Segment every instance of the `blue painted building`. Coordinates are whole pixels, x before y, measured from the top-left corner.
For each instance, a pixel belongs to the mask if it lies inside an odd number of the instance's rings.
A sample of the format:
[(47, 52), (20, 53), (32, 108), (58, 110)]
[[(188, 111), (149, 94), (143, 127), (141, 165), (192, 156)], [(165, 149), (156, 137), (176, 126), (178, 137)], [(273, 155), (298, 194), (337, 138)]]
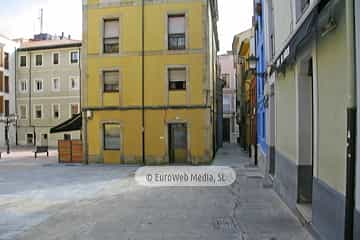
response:
[(265, 74), (263, 74), (266, 70), (265, 45), (265, 36), (264, 32), (265, 28), (264, 11), (264, 0), (254, 0), (255, 39), (255, 48), (256, 56), (258, 60), (256, 69), (257, 75), (257, 137), (257, 141), (260, 151), (265, 155), (267, 155), (268, 147), (266, 139), (266, 112), (265, 89)]

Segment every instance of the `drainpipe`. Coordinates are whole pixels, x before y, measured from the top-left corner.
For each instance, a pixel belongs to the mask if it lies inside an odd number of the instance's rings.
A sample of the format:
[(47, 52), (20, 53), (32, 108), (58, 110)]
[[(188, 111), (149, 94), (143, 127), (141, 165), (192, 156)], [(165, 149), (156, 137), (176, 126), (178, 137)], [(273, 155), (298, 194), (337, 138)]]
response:
[[(81, 47), (77, 50), (79, 51), (78, 55), (79, 59), (78, 65), (79, 75), (79, 97), (80, 95), (79, 108), (80, 114), (83, 115), (82, 112), (82, 85), (81, 76), (82, 78), (81, 71)], [(83, 138), (82, 135), (82, 131), (80, 131), (80, 138), (81, 142)]]
[(346, 183), (346, 197), (344, 231), (344, 240), (354, 240), (354, 222), (355, 200), (356, 156), (356, 116), (357, 112), (356, 107), (356, 70), (355, 65), (356, 63), (354, 49), (356, 49), (355, 26), (355, 13), (354, 6), (355, 0), (347, 0), (345, 3), (346, 20), (347, 44), (347, 54), (348, 58), (347, 71), (350, 75), (350, 80), (348, 88), (348, 93), (349, 93), (347, 105), (348, 106), (347, 113), (347, 140)]
[[(14, 65), (15, 63), (14, 70), (14, 88), (15, 98), (14, 102), (15, 106), (15, 114), (17, 111), (17, 69), (17, 47), (15, 47), (15, 56)], [(18, 144), (18, 135), (17, 131), (18, 127), (18, 121), (16, 118), (15, 125), (15, 141), (16, 147)]]
[(145, 0), (142, 0), (142, 130), (141, 128), (142, 134), (142, 161), (144, 165), (146, 164), (145, 153), (146, 153), (145, 148), (145, 94), (144, 92), (145, 88), (144, 84), (145, 70), (145, 65), (144, 67), (145, 61), (145, 48), (144, 50), (145, 44), (144, 42), (145, 38), (145, 34), (144, 30), (145, 24), (145, 15), (144, 17), (145, 11), (144, 12), (145, 4)]

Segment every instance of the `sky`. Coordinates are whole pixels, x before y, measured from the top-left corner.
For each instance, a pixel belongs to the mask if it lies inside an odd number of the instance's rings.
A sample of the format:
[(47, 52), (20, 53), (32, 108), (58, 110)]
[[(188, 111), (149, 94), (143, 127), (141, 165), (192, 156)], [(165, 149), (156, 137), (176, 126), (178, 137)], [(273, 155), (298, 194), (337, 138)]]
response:
[[(44, 8), (44, 32), (60, 35), (63, 31), (66, 36), (71, 35), (73, 39), (81, 39), (82, 21), (82, 0), (0, 0), (0, 34), (13, 38), (29, 38), (40, 31), (40, 23), (39, 19), (40, 13), (40, 9)], [(218, 25), (221, 53), (231, 50), (232, 41), (234, 35), (251, 27), (252, 15), (252, 0), (218, 0), (219, 8), (219, 20)]]

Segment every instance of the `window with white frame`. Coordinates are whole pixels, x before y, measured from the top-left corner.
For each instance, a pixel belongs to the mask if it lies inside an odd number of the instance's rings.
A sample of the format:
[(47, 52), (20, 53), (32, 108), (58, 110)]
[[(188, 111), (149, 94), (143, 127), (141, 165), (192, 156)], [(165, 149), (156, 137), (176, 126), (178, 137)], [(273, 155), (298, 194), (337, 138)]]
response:
[(103, 52), (106, 53), (118, 53), (119, 51), (119, 32), (120, 34), (119, 28), (120, 30), (119, 23), (119, 19), (115, 18), (116, 19), (105, 19), (104, 22), (103, 42)]
[(24, 93), (27, 92), (27, 81), (25, 80), (21, 80), (20, 83), (20, 87), (19, 85), (20, 89), (20, 92)]
[(79, 88), (79, 78), (77, 77), (72, 76), (71, 78), (70, 76), (69, 82), (69, 86), (71, 90), (78, 90)]
[(52, 90), (55, 91), (60, 91), (60, 80), (57, 76), (57, 78), (52, 78)]
[(74, 117), (72, 116), (79, 114), (79, 104), (75, 103), (71, 104), (70, 105), (70, 114), (71, 116), (69, 117)]
[(58, 65), (60, 62), (60, 54), (58, 53), (53, 53), (52, 58), (53, 63), (54, 65)]
[(311, 0), (295, 0), (295, 2), (296, 20), (298, 21), (308, 8), (310, 6)]
[(179, 67), (175, 68), (169, 68), (168, 71), (168, 78), (169, 90), (186, 90), (186, 68), (184, 67)]
[(60, 105), (58, 104), (53, 104), (52, 107), (52, 113), (53, 119), (59, 119), (60, 117)]
[(27, 65), (27, 57), (23, 55), (24, 56), (20, 56), (20, 67), (26, 67)]
[(116, 123), (105, 123), (103, 126), (103, 138), (104, 150), (120, 150), (121, 144), (121, 131), (120, 124)]
[(223, 112), (226, 113), (231, 113), (232, 109), (231, 110), (232, 102), (232, 96), (228, 95), (224, 95), (223, 98)]
[(43, 116), (42, 105), (34, 105), (34, 115), (35, 119), (41, 119)]
[(43, 81), (41, 80), (35, 80), (34, 88), (35, 92), (42, 92), (43, 90)]
[(117, 70), (113, 70), (109, 71), (103, 71), (103, 91), (106, 92), (118, 92), (119, 90), (119, 71)]
[(185, 14), (170, 14), (172, 15), (168, 15), (168, 49), (171, 50), (178, 50), (185, 49), (186, 47), (186, 36), (185, 31), (186, 25)]
[(20, 105), (19, 107), (19, 111), (20, 115), (19, 113), (20, 116), (19, 116), (21, 120), (26, 120), (27, 118), (27, 106), (25, 105)]
[(70, 64), (75, 64), (79, 63), (79, 51), (71, 51), (70, 54)]
[(35, 66), (42, 66), (43, 64), (43, 56), (41, 54), (37, 54), (36, 56), (35, 54)]

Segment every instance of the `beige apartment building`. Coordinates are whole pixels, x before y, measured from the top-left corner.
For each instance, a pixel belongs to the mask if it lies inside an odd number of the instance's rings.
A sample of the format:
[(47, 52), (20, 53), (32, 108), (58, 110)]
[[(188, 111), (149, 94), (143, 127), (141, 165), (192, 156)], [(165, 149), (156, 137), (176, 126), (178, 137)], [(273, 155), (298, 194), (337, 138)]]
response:
[(71, 132), (67, 132), (59, 134), (50, 134), (50, 129), (55, 126), (69, 119), (75, 114), (80, 113), (80, 59), (81, 41), (65, 39), (60, 40), (44, 40), (23, 42), (17, 52), (16, 79), (16, 88), (17, 110), (18, 120), (17, 129), (18, 145), (57, 146), (57, 140), (67, 138), (80, 139), (80, 131)]
[(8, 124), (5, 123), (10, 118), (15, 115), (15, 75), (15, 50), (18, 44), (4, 36), (0, 35), (0, 151), (6, 149), (7, 143), (11, 146), (16, 145), (16, 129), (15, 125), (13, 121)]

